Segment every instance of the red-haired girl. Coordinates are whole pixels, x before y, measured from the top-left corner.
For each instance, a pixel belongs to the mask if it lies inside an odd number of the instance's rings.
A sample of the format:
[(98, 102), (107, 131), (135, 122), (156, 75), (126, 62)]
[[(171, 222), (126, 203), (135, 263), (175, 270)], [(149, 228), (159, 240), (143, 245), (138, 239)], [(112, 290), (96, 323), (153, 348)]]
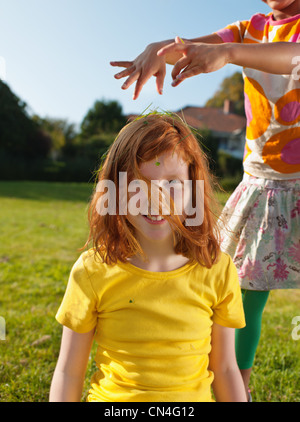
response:
[[(93, 340), (97, 343), (96, 363), (99, 370), (93, 375), (87, 401), (116, 402), (212, 402), (211, 385), (216, 401), (246, 401), (244, 386), (235, 358), (234, 341), (234, 329), (243, 327), (245, 323), (240, 289), (236, 270), (230, 257), (220, 250), (216, 213), (211, 184), (205, 157), (194, 134), (176, 115), (151, 113), (133, 121), (124, 127), (110, 148), (99, 174), (98, 184), (91, 201), (89, 214), (90, 228), (89, 240), (94, 246), (82, 253), (72, 269), (65, 295), (56, 317), (63, 327), (61, 348), (50, 391), (50, 401), (80, 401), (88, 358)], [(136, 202), (139, 207), (145, 199), (152, 199), (151, 188), (144, 197), (140, 187), (144, 181), (149, 187), (153, 181), (161, 194), (157, 205), (159, 212), (154, 215), (149, 207), (140, 212), (124, 212), (124, 202), (117, 193), (121, 190), (119, 174), (127, 174), (127, 184), (137, 181), (136, 190), (140, 194)], [(190, 199), (195, 205), (197, 192), (196, 185), (197, 180), (203, 181), (203, 221), (199, 225), (187, 224), (187, 212), (175, 212), (178, 203), (174, 193), (178, 189), (184, 197), (184, 181), (192, 181)], [(171, 205), (166, 213), (161, 213), (165, 187), (164, 183), (170, 184)], [(115, 187), (110, 195), (98, 185), (107, 180), (111, 181)], [(117, 202), (111, 209), (117, 212), (102, 212), (111, 198)], [(133, 189), (128, 189), (128, 204), (134, 195)], [(100, 202), (105, 195), (107, 200)]]

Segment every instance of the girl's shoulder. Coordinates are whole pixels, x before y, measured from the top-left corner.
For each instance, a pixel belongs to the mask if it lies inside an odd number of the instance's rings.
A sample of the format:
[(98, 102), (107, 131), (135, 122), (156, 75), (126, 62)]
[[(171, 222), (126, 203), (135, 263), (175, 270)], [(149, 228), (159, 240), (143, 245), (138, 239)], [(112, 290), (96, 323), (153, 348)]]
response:
[(201, 272), (205, 272), (208, 277), (213, 277), (220, 278), (218, 277), (226, 278), (228, 274), (233, 273), (231, 272), (236, 272), (236, 268), (230, 255), (229, 254), (222, 251), (223, 252), (220, 252), (219, 256), (215, 263), (209, 268), (208, 267), (204, 267), (200, 264), (195, 265), (195, 270)]
[(102, 260), (100, 256), (94, 248), (91, 248), (87, 250), (83, 252), (82, 252), (74, 266), (82, 267), (84, 269), (88, 276), (92, 276), (96, 274), (98, 275), (107, 271), (108, 267)]
[(272, 19), (272, 12), (271, 12), (267, 14), (259, 13), (255, 13), (254, 16), (253, 14), (249, 20), (249, 25), (253, 26), (254, 29), (258, 31), (262, 31), (267, 23)]
[(233, 261), (231, 257), (228, 253), (221, 251), (217, 260), (213, 266), (211, 267), (217, 269), (221, 269), (225, 270), (233, 264)]

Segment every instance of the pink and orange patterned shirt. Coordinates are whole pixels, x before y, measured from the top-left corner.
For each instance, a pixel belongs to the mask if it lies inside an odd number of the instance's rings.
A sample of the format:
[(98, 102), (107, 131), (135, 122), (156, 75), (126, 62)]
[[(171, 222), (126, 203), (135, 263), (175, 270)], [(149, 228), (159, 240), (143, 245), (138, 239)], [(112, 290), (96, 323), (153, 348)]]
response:
[[(294, 69), (292, 75), (283, 75), (271, 74), (248, 68), (243, 68), (245, 103), (245, 109), (247, 121), (245, 151), (243, 163), (245, 172), (253, 176), (268, 179), (291, 179), (300, 178), (300, 43), (299, 45), (299, 56), (293, 57)], [(287, 19), (277, 21), (273, 20), (272, 13), (266, 15), (258, 13), (254, 15), (247, 21), (238, 21), (217, 32), (224, 42), (255, 43), (284, 42), (300, 42), (300, 14)]]

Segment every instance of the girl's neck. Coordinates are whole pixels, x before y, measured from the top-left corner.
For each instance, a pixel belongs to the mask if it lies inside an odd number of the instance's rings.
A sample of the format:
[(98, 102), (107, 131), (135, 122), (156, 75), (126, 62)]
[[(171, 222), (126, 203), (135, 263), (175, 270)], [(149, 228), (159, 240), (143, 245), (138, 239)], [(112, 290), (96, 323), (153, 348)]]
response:
[(160, 272), (171, 271), (181, 267), (186, 264), (190, 260), (182, 255), (176, 254), (173, 245), (159, 242), (149, 242), (145, 240), (143, 241), (140, 240), (140, 244), (148, 259), (145, 261), (140, 255), (136, 255), (130, 258), (129, 261), (130, 263), (139, 268), (149, 271)]
[(294, 1), (291, 5), (282, 10), (272, 10), (274, 20), (278, 21), (281, 20), (289, 18), (298, 14), (300, 14), (300, 10), (299, 3), (298, 1)]

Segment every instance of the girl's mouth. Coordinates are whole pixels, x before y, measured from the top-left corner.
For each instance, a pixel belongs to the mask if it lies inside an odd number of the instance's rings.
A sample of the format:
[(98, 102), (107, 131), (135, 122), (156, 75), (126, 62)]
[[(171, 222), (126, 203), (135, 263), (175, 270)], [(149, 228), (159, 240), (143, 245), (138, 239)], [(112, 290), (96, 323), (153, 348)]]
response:
[(153, 224), (162, 224), (166, 221), (162, 216), (156, 215), (158, 216), (150, 215), (142, 215), (142, 216), (148, 223)]

